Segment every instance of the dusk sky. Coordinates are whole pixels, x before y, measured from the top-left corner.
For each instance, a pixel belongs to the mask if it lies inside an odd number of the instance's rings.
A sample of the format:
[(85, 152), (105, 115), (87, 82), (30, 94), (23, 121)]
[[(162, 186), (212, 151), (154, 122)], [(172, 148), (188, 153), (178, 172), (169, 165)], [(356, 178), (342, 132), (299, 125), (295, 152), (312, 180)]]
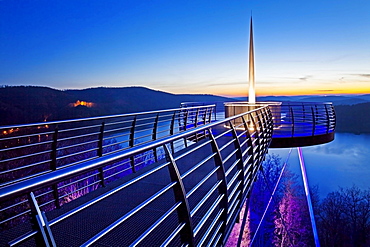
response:
[(0, 0), (0, 85), (36, 85), (62, 89), (78, 89), (103, 86), (110, 87), (142, 86), (173, 93), (201, 93), (231, 96), (246, 96), (248, 91), (248, 58), (249, 22), (252, 10), (254, 29), (256, 87), (257, 95), (327, 94), (370, 93), (370, 0), (306, 0), (258, 0), (251, 1), (227, 0), (170, 0), (166, 1), (88, 0)]

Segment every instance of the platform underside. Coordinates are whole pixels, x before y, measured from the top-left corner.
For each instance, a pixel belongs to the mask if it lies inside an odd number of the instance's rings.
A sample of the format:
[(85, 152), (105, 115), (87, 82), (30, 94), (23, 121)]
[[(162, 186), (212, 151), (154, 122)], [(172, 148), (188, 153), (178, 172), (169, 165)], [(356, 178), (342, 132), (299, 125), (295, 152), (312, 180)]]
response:
[(270, 148), (281, 148), (300, 147), (309, 146), (323, 144), (330, 142), (334, 140), (334, 132), (329, 133), (325, 134), (310, 136), (305, 136), (283, 137), (273, 137), (270, 146)]

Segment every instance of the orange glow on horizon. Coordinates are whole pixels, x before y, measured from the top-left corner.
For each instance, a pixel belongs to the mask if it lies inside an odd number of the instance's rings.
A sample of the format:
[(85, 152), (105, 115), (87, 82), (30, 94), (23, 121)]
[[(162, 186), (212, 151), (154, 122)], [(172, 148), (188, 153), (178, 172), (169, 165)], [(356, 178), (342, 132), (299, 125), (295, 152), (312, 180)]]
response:
[[(310, 95), (335, 95), (358, 94), (370, 94), (370, 88), (368, 87), (360, 88), (362, 87), (348, 88), (343, 88), (331, 90), (325, 89), (321, 89), (295, 88), (260, 88), (256, 87), (256, 96), (287, 96)], [(243, 94), (246, 90), (229, 90), (231, 91), (215, 92), (211, 93), (217, 95), (222, 95), (228, 97), (247, 97), (248, 93)]]

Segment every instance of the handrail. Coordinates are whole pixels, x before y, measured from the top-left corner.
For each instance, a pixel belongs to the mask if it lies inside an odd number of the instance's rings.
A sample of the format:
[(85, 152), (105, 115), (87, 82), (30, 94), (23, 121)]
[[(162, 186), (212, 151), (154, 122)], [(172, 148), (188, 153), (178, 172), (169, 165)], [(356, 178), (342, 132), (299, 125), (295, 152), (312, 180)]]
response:
[[(272, 113), (274, 125), (273, 140), (271, 147), (293, 147), (315, 145), (329, 142), (333, 140), (334, 136), (336, 120), (335, 111), (332, 103), (326, 102), (260, 102), (257, 104), (268, 105)], [(225, 105), (225, 112), (230, 115), (235, 114), (237, 112), (243, 111), (249, 107), (253, 107), (253, 104), (249, 104), (248, 102), (227, 102)]]
[[(146, 142), (191, 128), (213, 121), (211, 117), (216, 105), (205, 105), (196, 107), (180, 108), (124, 114), (87, 118), (17, 125), (0, 127), (0, 187), (9, 184), (68, 166), (99, 157), (135, 146), (139, 143)], [(132, 165), (131, 169), (134, 171), (138, 168)]]
[(158, 110), (139, 112), (135, 113), (131, 113), (119, 114), (102, 116), (83, 118), (72, 119), (66, 120), (62, 120), (43, 122), (24, 124), (6, 125), (0, 126), (0, 129), (7, 129), (16, 128), (31, 127), (43, 125), (48, 124), (58, 124), (75, 122), (86, 121), (96, 120), (103, 119), (111, 118), (135, 116), (144, 115), (156, 113), (160, 113), (178, 111), (186, 110), (202, 108), (212, 107), (216, 106), (213, 104), (204, 104), (200, 106), (183, 107), (170, 109)]
[[(31, 178), (0, 188), (0, 203), (4, 203), (32, 192), (36, 194), (37, 203), (48, 205), (49, 196), (44, 200), (42, 194), (47, 196), (47, 188), (56, 184), (63, 185), (64, 181), (69, 180), (89, 178), (99, 171), (103, 171), (102, 175), (106, 176), (106, 168), (121, 162), (129, 163), (132, 157), (135, 162), (142, 162), (136, 158), (145, 156), (154, 161), (153, 153), (155, 149), (159, 153), (165, 150), (167, 159), (164, 161), (164, 154), (158, 156), (158, 163), (153, 163), (146, 169), (138, 170), (137, 174), (126, 176), (121, 185), (72, 209), (61, 216), (48, 221), (45, 216), (39, 216), (54, 227), (50, 230), (45, 231), (48, 236), (42, 240), (36, 241), (51, 241), (55, 238), (57, 244), (59, 236), (55, 226), (73, 219), (74, 215), (82, 213), (88, 208), (98, 206), (97, 201), (104, 200), (133, 186), (143, 189), (140, 182), (146, 178), (154, 176), (157, 186), (163, 183), (163, 187), (147, 197), (139, 193), (143, 198), (122, 216), (88, 238), (77, 245), (87, 245), (103, 241), (106, 234), (113, 234), (114, 230), (122, 225), (129, 224), (131, 218), (141, 215), (142, 210), (149, 210), (148, 205), (152, 202), (159, 203), (164, 195), (169, 196), (168, 192), (173, 191), (172, 196), (174, 201), (163, 204), (166, 208), (164, 212), (150, 223), (150, 219), (143, 218), (141, 223), (149, 223), (145, 231), (137, 230), (137, 236), (129, 236), (125, 239), (131, 243), (145, 243), (153, 233), (164, 243), (175, 245), (173, 241), (177, 241), (192, 246), (202, 243), (219, 244), (224, 242), (237, 217), (241, 205), (249, 192), (264, 155), (271, 141), (272, 129), (272, 117), (266, 106), (262, 106), (254, 110), (240, 114), (220, 121), (209, 123), (144, 143), (140, 143), (130, 148), (79, 163), (72, 166), (67, 166), (36, 177)], [(20, 243), (33, 236), (39, 236), (40, 231), (46, 226), (36, 226), (32, 232), (17, 233), (23, 235), (11, 240), (11, 244)], [(171, 180), (167, 181), (167, 175), (160, 173), (165, 168), (172, 170)], [(163, 232), (163, 224), (173, 227), (170, 232)], [(171, 148), (179, 145), (187, 148), (177, 151)], [(174, 216), (179, 217), (179, 223), (173, 224)], [(35, 209), (39, 207), (45, 211), (45, 206), (34, 205)], [(203, 191), (209, 192), (207, 196), (202, 196)], [(185, 203), (189, 205), (189, 209), (184, 208)], [(240, 117), (244, 121), (234, 121)], [(187, 216), (183, 212), (193, 212)], [(28, 204), (28, 200), (24, 200), (24, 204)], [(91, 182), (98, 183), (99, 179)], [(256, 156), (256, 161), (251, 157)], [(129, 201), (135, 201), (133, 197)]]
[[(23, 194), (42, 187), (48, 186), (89, 171), (100, 168), (100, 167), (118, 160), (122, 160), (126, 157), (133, 156), (153, 149), (153, 148), (174, 142), (175, 140), (184, 139), (184, 138), (214, 127), (223, 123), (227, 123), (235, 119), (240, 118), (246, 114), (244, 113), (221, 120), (217, 122), (210, 123), (200, 127), (194, 128), (188, 131), (182, 132), (144, 144), (140, 144), (129, 149), (112, 154), (72, 166), (68, 167), (32, 178), (18, 183), (3, 187), (0, 187), (0, 201), (5, 201), (19, 194)], [(249, 112), (250, 113), (257, 111), (261, 109), (256, 109)]]

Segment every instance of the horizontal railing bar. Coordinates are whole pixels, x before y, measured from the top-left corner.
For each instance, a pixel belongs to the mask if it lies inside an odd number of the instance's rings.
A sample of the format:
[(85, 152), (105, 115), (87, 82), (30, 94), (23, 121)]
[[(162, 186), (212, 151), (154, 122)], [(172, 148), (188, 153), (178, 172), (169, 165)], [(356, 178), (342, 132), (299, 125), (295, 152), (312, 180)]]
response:
[[(239, 159), (235, 159), (237, 160), (234, 160), (233, 164), (229, 167), (225, 173), (226, 178), (235, 167), (240, 161), (241, 163), (241, 160)], [(233, 153), (235, 151), (234, 149)], [(237, 149), (236, 151), (238, 151)]]
[[(224, 157), (223, 164), (224, 164), (237, 152), (239, 151), (236, 149), (234, 149), (225, 159)], [(230, 144), (232, 143), (227, 143), (226, 145), (222, 146), (225, 147), (227, 144)], [(220, 148), (220, 152), (221, 151), (224, 149)]]
[(168, 163), (165, 163), (145, 173), (140, 175), (129, 181), (128, 181), (112, 190), (105, 193), (97, 197), (90, 201), (79, 206), (73, 210), (62, 215), (54, 219), (49, 222), (51, 226), (69, 217), (94, 204), (114, 194), (131, 185), (150, 175), (162, 169), (168, 165)]
[(239, 180), (237, 184), (235, 185), (233, 189), (228, 195), (228, 202), (229, 204), (231, 200), (235, 200), (233, 199), (234, 197), (234, 193), (235, 195), (236, 191), (239, 191), (240, 193), (240, 190), (238, 190), (239, 187), (242, 182), (242, 181)]
[(59, 151), (67, 150), (72, 148), (79, 147), (89, 144), (93, 144), (98, 142), (98, 140), (90, 140), (92, 141), (83, 142), (71, 145), (58, 147), (56, 150)]
[[(205, 241), (208, 237), (219, 220), (224, 210), (225, 209), (221, 209), (216, 216), (212, 221), (209, 227), (205, 233), (204, 233), (202, 238), (201, 239), (198, 244), (198, 246), (204, 246)], [(218, 229), (214, 232), (218, 232), (220, 230)]]
[[(230, 220), (234, 214), (235, 211), (238, 204), (239, 204), (240, 200), (239, 201), (238, 197), (235, 197), (235, 199), (237, 199), (232, 206), (230, 211), (228, 211), (228, 215), (226, 223), (227, 226), (229, 224)], [(237, 192), (240, 193), (240, 192), (241, 191)]]
[(167, 112), (180, 111), (186, 109), (191, 109), (215, 107), (215, 105), (207, 105), (205, 106), (199, 106), (183, 108), (168, 109), (162, 110), (149, 111), (136, 113), (119, 114), (115, 115), (103, 116), (96, 117), (82, 118), (66, 120), (54, 121), (46, 122), (42, 122), (29, 124), (9, 125), (4, 126), (0, 126), (1, 129), (10, 129), (15, 128), (30, 127), (42, 125), (51, 125), (67, 123), (86, 121), (94, 120), (107, 119), (115, 118), (120, 117), (127, 117), (136, 116), (155, 113)]
[[(28, 179), (32, 179), (39, 176), (46, 174), (51, 172), (51, 170), (47, 170), (45, 171), (44, 171), (37, 173), (24, 177), (12, 180), (13, 181), (10, 181), (3, 183), (0, 185), (0, 190), (3, 187), (12, 186), (10, 185), (16, 184), (23, 181)], [(1, 199), (1, 195), (0, 193), (0, 197)]]
[(17, 246), (26, 241), (37, 234), (39, 232), (36, 230), (32, 230), (34, 231), (30, 231), (13, 240), (8, 243), (9, 247), (16, 246)]
[(18, 146), (16, 146), (9, 148), (2, 148), (0, 151), (1, 152), (10, 151), (14, 150), (27, 148), (30, 147), (38, 146), (42, 145), (46, 145), (52, 143), (52, 141), (45, 141), (41, 142), (33, 143), (30, 144)]
[(0, 212), (6, 211), (7, 210), (16, 206), (18, 206), (25, 203), (29, 203), (28, 202), (27, 198), (26, 200), (20, 201), (16, 203), (10, 205), (6, 207), (0, 208)]
[(186, 195), (187, 198), (189, 198), (193, 193), (197, 191), (198, 188), (199, 190), (199, 186), (200, 187), (213, 175), (220, 169), (219, 165), (218, 167), (213, 168), (207, 175), (192, 188)]
[[(130, 128), (131, 130), (131, 126), (127, 126), (127, 127), (118, 128), (114, 129), (108, 129), (104, 131), (105, 134), (113, 132), (117, 132), (120, 131), (119, 133), (123, 133), (121, 131), (129, 131)], [(125, 133), (121, 135), (118, 135), (116, 136), (129, 135), (129, 133)]]
[(220, 203), (222, 199), (225, 195), (222, 194), (218, 196), (217, 200), (215, 200), (210, 208), (209, 208), (200, 221), (194, 229), (194, 236), (195, 236), (199, 233), (200, 229), (204, 226), (205, 222), (208, 220), (210, 216), (214, 211)]
[(207, 145), (212, 142), (211, 140), (207, 140), (207, 141), (200, 144), (195, 147), (194, 147), (190, 150), (188, 150), (188, 151), (184, 153), (179, 155), (180, 156), (175, 157), (175, 161), (179, 160), (191, 153), (197, 150), (198, 150), (203, 147)]
[(100, 183), (100, 181), (96, 181), (94, 182), (89, 184), (82, 187), (80, 187), (76, 190), (69, 192), (58, 197), (58, 199), (61, 199), (68, 196), (78, 192), (79, 191), (80, 191), (87, 188)]
[[(48, 163), (52, 160), (45, 160), (35, 163), (30, 164), (18, 167), (7, 170), (2, 171), (1, 170), (0, 175), (6, 174), (10, 172), (13, 172), (18, 171), (23, 169), (32, 167)], [(0, 187), (3, 185), (2, 183)]]
[(14, 216), (8, 218), (0, 222), (0, 224), (6, 223), (7, 222), (11, 220), (21, 216), (22, 215), (23, 215), (27, 214), (31, 212), (31, 210), (28, 210), (24, 211), (21, 213)]
[[(43, 135), (47, 135), (55, 133), (53, 132), (55, 131), (50, 131), (48, 132), (40, 132), (32, 134), (22, 135), (13, 136), (7, 137), (2, 137), (0, 140), (1, 141), (6, 141), (18, 139), (23, 139), (32, 137), (36, 137)], [(1, 129), (6, 129), (4, 128), (0, 126)]]
[(185, 132), (180, 132), (170, 136), (153, 141), (144, 145), (140, 144), (125, 150), (114, 153), (113, 152), (105, 156), (86, 161), (76, 165), (66, 167), (66, 168), (51, 172), (39, 177), (20, 182), (19, 184), (12, 185), (0, 188), (0, 200), (5, 200), (10, 197), (29, 192), (41, 186), (47, 186), (82, 173), (102, 167), (107, 163), (113, 162), (152, 149), (185, 137), (193, 135), (198, 132), (203, 131), (223, 123), (225, 123), (245, 115), (250, 114), (258, 110), (260, 108), (227, 118), (223, 120), (210, 123), (194, 128), (190, 129)]
[(213, 153), (211, 154), (201, 161), (192, 167), (181, 175), (181, 179), (184, 179), (185, 178), (190, 174), (200, 167), (216, 155), (216, 153)]
[[(215, 246), (216, 246), (216, 245), (220, 240), (223, 234), (222, 235), (222, 231), (221, 233), (220, 230), (223, 224), (225, 224), (225, 222), (221, 221), (218, 226), (217, 229), (216, 229), (214, 234), (207, 245), (207, 247), (211, 246)], [(213, 245), (212, 244), (212, 243), (216, 243)]]
[(70, 141), (71, 140), (84, 138), (88, 137), (95, 136), (99, 135), (100, 132), (92, 132), (94, 133), (90, 133), (81, 135), (75, 135), (70, 137), (60, 138), (59, 137), (58, 142)]
[(89, 178), (95, 176), (99, 174), (99, 172), (95, 172), (95, 173), (89, 175), (85, 177), (83, 177), (77, 180), (73, 180), (72, 182), (65, 184), (61, 186), (58, 186), (59, 189), (61, 189), (69, 186), (76, 183), (80, 182), (84, 180), (86, 180), (86, 178)]
[(105, 176), (105, 179), (108, 179), (117, 175), (121, 173), (123, 173), (127, 171), (133, 169), (130, 167), (126, 167), (128, 168), (119, 171), (115, 173), (111, 174), (107, 176)]
[(239, 170), (234, 174), (234, 175), (230, 181), (228, 182), (227, 186), (227, 190), (229, 190), (234, 182), (235, 182), (238, 177), (238, 175), (243, 171)]
[(66, 133), (77, 131), (89, 129), (98, 128), (102, 125), (100, 124), (93, 124), (95, 125), (81, 126), (72, 128), (62, 129), (58, 130), (59, 133), (64, 133), (68, 132)]
[(86, 153), (95, 151), (99, 149), (98, 147), (94, 148), (93, 148), (85, 150), (78, 152), (72, 153), (70, 154), (57, 157), (58, 162), (60, 160), (61, 160), (71, 157), (78, 155), (84, 154)]
[(160, 246), (162, 247), (166, 247), (170, 245), (169, 244), (178, 234), (179, 236), (180, 231), (185, 227), (186, 223), (180, 223), (174, 230), (166, 239)]
[(134, 241), (129, 245), (134, 246), (135, 246), (139, 244), (142, 241), (153, 231), (166, 219), (183, 203), (179, 202), (175, 204), (150, 227), (141, 235)]
[(190, 215), (192, 217), (194, 216), (199, 209), (203, 206), (205, 201), (207, 201), (212, 194), (216, 191), (222, 182), (220, 179), (218, 182), (213, 185), (211, 189), (207, 192), (205, 196), (202, 197), (202, 198), (195, 207), (191, 210)]
[(6, 161), (13, 161), (18, 160), (22, 158), (27, 158), (34, 157), (34, 156), (46, 154), (51, 152), (51, 150), (46, 150), (48, 151), (45, 151), (34, 153), (21, 156), (19, 156), (12, 158), (7, 159)]
[(113, 230), (125, 221), (142, 209), (153, 201), (157, 198), (162, 195), (173, 187), (178, 183), (176, 182), (172, 182), (147, 199), (131, 210), (114, 222), (101, 231), (93, 237), (81, 245), (82, 246), (89, 246), (97, 241), (108, 233)]

